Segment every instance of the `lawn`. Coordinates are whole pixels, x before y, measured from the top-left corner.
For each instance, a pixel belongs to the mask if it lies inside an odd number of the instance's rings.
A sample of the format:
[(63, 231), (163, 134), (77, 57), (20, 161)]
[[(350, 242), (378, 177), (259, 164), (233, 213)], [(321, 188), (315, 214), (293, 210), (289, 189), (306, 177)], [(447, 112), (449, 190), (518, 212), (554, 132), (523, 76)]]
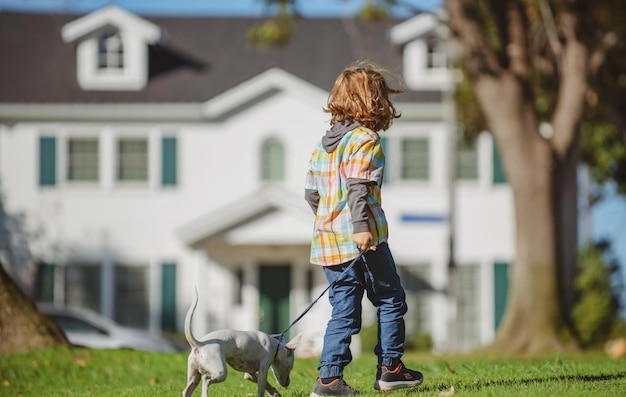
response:
[[(345, 377), (352, 386), (364, 392), (364, 396), (405, 396), (410, 395), (437, 396), (454, 386), (456, 396), (626, 396), (626, 359), (613, 360), (598, 352), (576, 355), (562, 355), (537, 358), (499, 358), (482, 355), (452, 356), (438, 356), (409, 353), (403, 358), (408, 367), (421, 370), (425, 376), (425, 383), (418, 388), (387, 393), (375, 392), (372, 387), (375, 373), (375, 358), (369, 354), (353, 362), (346, 370)], [(186, 371), (186, 353), (158, 354), (126, 350), (108, 351), (74, 349), (70, 350), (48, 350), (38, 352), (0, 355), (0, 396), (61, 396), (144, 397), (179, 396), (185, 385)], [(296, 361), (289, 388), (280, 390), (283, 397), (304, 397), (310, 394), (316, 375), (316, 360), (300, 360)], [(242, 374), (232, 370), (226, 382), (210, 386), (210, 397), (256, 396), (256, 386), (242, 379)], [(200, 396), (200, 387), (193, 395)]]

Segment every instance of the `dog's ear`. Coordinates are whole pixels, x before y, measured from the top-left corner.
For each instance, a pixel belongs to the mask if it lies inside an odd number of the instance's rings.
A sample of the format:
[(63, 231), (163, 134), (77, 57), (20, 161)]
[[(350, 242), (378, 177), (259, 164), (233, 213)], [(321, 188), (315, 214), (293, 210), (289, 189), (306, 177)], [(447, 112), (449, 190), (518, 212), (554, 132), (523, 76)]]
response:
[(302, 335), (300, 334), (302, 333), (299, 333), (287, 343), (286, 346), (288, 349), (295, 350), (295, 349), (299, 343)]

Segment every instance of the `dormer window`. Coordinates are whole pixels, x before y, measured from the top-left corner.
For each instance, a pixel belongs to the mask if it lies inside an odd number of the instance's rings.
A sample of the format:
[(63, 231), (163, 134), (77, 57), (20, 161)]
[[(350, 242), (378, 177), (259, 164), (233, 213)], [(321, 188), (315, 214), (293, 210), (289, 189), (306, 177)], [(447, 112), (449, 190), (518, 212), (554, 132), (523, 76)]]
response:
[(124, 48), (122, 39), (119, 31), (108, 31), (101, 35), (98, 41), (98, 69), (103, 70), (119, 70), (124, 68)]
[(408, 88), (414, 90), (434, 90), (449, 89), (452, 79), (452, 73), (448, 63), (449, 32), (443, 22), (444, 16), (427, 13), (423, 13), (393, 27), (390, 32), (391, 40), (402, 47), (404, 79)]
[(161, 38), (161, 28), (116, 6), (112, 5), (66, 24), (62, 30), (63, 40), (68, 43), (77, 42), (76, 52), (77, 80), (82, 90), (117, 91), (138, 91), (143, 89), (148, 82), (149, 72), (149, 47), (159, 42)]

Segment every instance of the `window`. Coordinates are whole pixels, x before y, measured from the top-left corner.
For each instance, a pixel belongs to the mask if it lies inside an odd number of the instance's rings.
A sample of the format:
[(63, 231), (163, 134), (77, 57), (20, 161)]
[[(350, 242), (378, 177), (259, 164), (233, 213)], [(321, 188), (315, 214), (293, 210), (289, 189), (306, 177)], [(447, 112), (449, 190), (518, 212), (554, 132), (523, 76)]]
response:
[(456, 334), (456, 339), (460, 350), (465, 351), (470, 350), (478, 346), (480, 342), (480, 319), (479, 296), (479, 267), (476, 265), (464, 265), (456, 268), (457, 301)]
[(96, 182), (99, 178), (99, 144), (97, 138), (70, 138), (68, 149), (68, 181), (79, 181)]
[[(61, 35), (65, 44), (76, 43), (76, 76), (80, 87), (84, 90), (113, 91), (139, 91), (144, 89), (148, 81), (149, 73), (149, 54), (151, 47), (158, 44), (163, 36), (163, 31), (159, 26), (119, 7), (106, 7), (97, 12), (68, 22), (61, 27)], [(167, 58), (166, 63), (172, 60)]]
[(147, 328), (149, 319), (150, 308), (148, 302), (148, 284), (147, 280), (148, 272), (146, 266), (136, 266), (116, 265), (115, 270), (115, 320), (123, 325), (138, 328)]
[(118, 147), (118, 180), (123, 181), (148, 181), (148, 143), (146, 139), (125, 139), (120, 139)]
[(432, 334), (431, 321), (431, 309), (430, 311), (431, 301), (430, 296), (434, 289), (431, 284), (431, 273), (430, 266), (426, 264), (420, 264), (416, 265), (411, 265), (399, 266), (399, 273), (406, 292), (407, 305), (411, 308), (406, 318), (407, 334)]
[(124, 53), (123, 42), (119, 31), (108, 31), (98, 38), (98, 70), (121, 70), (124, 66)]
[(35, 286), (34, 295), (37, 301), (42, 302), (54, 302), (55, 273), (56, 267), (54, 264), (46, 263), (38, 263), (35, 281)]
[(73, 306), (85, 307), (99, 313), (101, 305), (101, 266), (92, 264), (75, 264), (65, 267), (65, 304)]
[(440, 40), (436, 36), (431, 36), (426, 38), (427, 56), (427, 69), (446, 68), (446, 55), (442, 48)]
[(476, 141), (467, 142), (461, 138), (457, 140), (456, 163), (456, 178), (460, 180), (478, 180), (478, 157)]
[(429, 141), (425, 138), (406, 138), (402, 140), (402, 166), (401, 175), (402, 179), (413, 180), (428, 180), (429, 176)]
[(281, 181), (285, 179), (284, 148), (281, 142), (274, 138), (269, 138), (262, 144), (261, 163), (261, 178), (265, 181)]

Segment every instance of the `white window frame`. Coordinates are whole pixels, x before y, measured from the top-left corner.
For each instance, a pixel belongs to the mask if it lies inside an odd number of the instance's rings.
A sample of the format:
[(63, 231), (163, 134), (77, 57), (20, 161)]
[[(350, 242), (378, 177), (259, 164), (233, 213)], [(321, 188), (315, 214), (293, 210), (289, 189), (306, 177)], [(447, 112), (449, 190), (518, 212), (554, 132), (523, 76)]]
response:
[[(415, 333), (427, 333), (434, 339), (433, 335), (434, 331), (433, 326), (433, 318), (432, 295), (433, 291), (426, 290), (418, 291), (414, 291), (407, 288), (407, 299), (413, 299), (414, 297), (421, 310), (421, 314), (423, 314), (425, 318), (415, 319), (411, 319), (411, 321), (415, 320), (417, 322), (416, 329), (409, 330)], [(404, 272), (409, 273), (414, 277), (420, 278), (427, 284), (433, 285), (433, 268), (432, 264), (425, 262), (421, 262), (416, 264), (400, 264), (398, 265), (401, 270), (401, 276)]]
[[(116, 191), (121, 192), (129, 190), (135, 192), (141, 190), (162, 190), (160, 181), (162, 162), (161, 149), (162, 137), (171, 135), (171, 129), (166, 130), (148, 126), (97, 126), (85, 124), (77, 125), (70, 128), (43, 128), (47, 135), (56, 137), (57, 141), (56, 155), (57, 159), (57, 189), (83, 190), (87, 191), (96, 190)], [(69, 179), (69, 142), (76, 139), (93, 139), (98, 141), (98, 181), (78, 181)], [(130, 180), (126, 181), (118, 179), (119, 155), (119, 139), (138, 139), (147, 141), (147, 180)]]
[(85, 90), (118, 91), (137, 91), (142, 89), (146, 86), (148, 79), (148, 44), (138, 37), (128, 33), (123, 30), (119, 30), (120, 45), (123, 49), (122, 68), (101, 68), (99, 60), (100, 54), (100, 43), (103, 39), (103, 35), (110, 35), (112, 30), (101, 30), (92, 36), (88, 36), (77, 45), (77, 76), (80, 87)]
[(480, 180), (481, 173), (480, 160), (480, 143), (478, 137), (468, 144), (472, 146), (471, 149), (471, 153), (466, 153), (467, 157), (468, 156), (474, 155), (474, 164), (475, 176), (468, 178), (461, 178), (459, 172), (459, 167), (461, 163), (461, 156), (460, 145), (465, 145), (465, 143), (462, 136), (458, 136), (455, 148), (455, 178), (457, 183), (476, 185)]
[[(456, 268), (455, 281), (457, 296), (456, 325), (456, 335), (457, 347), (462, 351), (470, 351), (480, 346), (481, 342), (482, 318), (482, 301), (481, 292), (482, 288), (481, 267), (479, 263), (460, 263)], [(461, 282), (459, 275), (461, 271), (467, 271), (471, 272), (472, 281), (475, 283), (475, 288), (468, 291), (468, 284)], [(467, 305), (471, 305), (470, 309), (464, 310), (463, 305)], [(467, 324), (463, 324), (463, 319), (467, 319)], [(473, 302), (469, 302), (467, 298), (471, 298)], [(471, 297), (467, 294), (473, 295)]]
[[(125, 184), (148, 184), (151, 176), (150, 162), (151, 158), (150, 138), (147, 134), (139, 135), (134, 134), (130, 135), (118, 135), (116, 140), (115, 151), (115, 173), (116, 183)], [(123, 171), (122, 166), (123, 159), (122, 146), (123, 142), (128, 142), (130, 141), (140, 141), (145, 142), (146, 147), (145, 150), (145, 164), (143, 164), (145, 168), (145, 178), (141, 179), (123, 179), (122, 176)]]
[[(98, 185), (102, 179), (102, 168), (101, 163), (102, 151), (101, 142), (98, 136), (90, 135), (72, 135), (67, 137), (64, 143), (64, 151), (63, 156), (65, 160), (65, 165), (62, 176), (63, 180), (72, 185)], [(70, 177), (72, 164), (71, 160), (72, 154), (70, 153), (71, 149), (71, 143), (77, 141), (95, 141), (97, 145), (97, 151), (96, 166), (97, 176), (95, 180), (87, 179), (73, 179)]]
[[(445, 44), (441, 39), (424, 36), (409, 42), (405, 44), (403, 52), (404, 78), (406, 84), (408, 88), (416, 90), (425, 89), (444, 89), (449, 88), (452, 82), (453, 72), (447, 65), (447, 55), (440, 49), (445, 49)], [(429, 43), (429, 40), (439, 40), (436, 44)]]
[[(146, 329), (150, 329), (151, 316), (150, 312), (151, 306), (151, 288), (154, 286), (151, 279), (151, 274), (152, 270), (149, 263), (129, 263), (116, 261), (113, 266), (113, 279), (114, 289), (116, 292), (113, 297), (114, 319), (121, 324), (137, 328)], [(144, 309), (135, 307), (136, 311), (139, 310), (145, 315), (144, 322), (140, 324), (130, 324), (120, 317), (120, 313), (117, 309), (127, 302), (119, 302), (118, 299), (122, 298), (118, 277), (118, 272), (121, 270), (132, 271), (138, 271), (142, 273), (141, 276), (143, 279), (144, 286), (144, 291), (138, 291), (144, 293), (145, 305)], [(137, 291), (138, 284), (132, 280), (129, 282), (129, 290)]]
[[(431, 169), (430, 158), (432, 155), (432, 151), (430, 147), (430, 140), (426, 137), (403, 137), (399, 139), (400, 149), (400, 173), (399, 177), (403, 180), (409, 182), (414, 182), (423, 183), (429, 181), (431, 176)], [(408, 164), (407, 156), (417, 154), (417, 152), (405, 150), (406, 145), (413, 142), (423, 144), (425, 144), (425, 153), (420, 152), (419, 154), (427, 156), (426, 157), (419, 165), (419, 170), (420, 175), (416, 176), (411, 176), (406, 172), (408, 168), (415, 168), (413, 167), (408, 167), (416, 164)], [(426, 169), (421, 169), (423, 165)], [(421, 174), (425, 172), (425, 176)]]
[[(385, 184), (396, 186), (427, 187), (446, 183), (445, 174), (445, 164), (439, 164), (438, 161), (445, 161), (444, 157), (440, 155), (445, 149), (445, 127), (440, 123), (408, 123), (406, 124), (396, 123), (390, 130), (381, 132), (381, 136), (386, 137), (385, 159)], [(411, 179), (404, 179), (402, 176), (402, 168), (403, 164), (402, 153), (402, 140), (407, 139), (415, 138), (428, 140), (429, 152), (429, 174), (428, 178), (423, 180)]]

